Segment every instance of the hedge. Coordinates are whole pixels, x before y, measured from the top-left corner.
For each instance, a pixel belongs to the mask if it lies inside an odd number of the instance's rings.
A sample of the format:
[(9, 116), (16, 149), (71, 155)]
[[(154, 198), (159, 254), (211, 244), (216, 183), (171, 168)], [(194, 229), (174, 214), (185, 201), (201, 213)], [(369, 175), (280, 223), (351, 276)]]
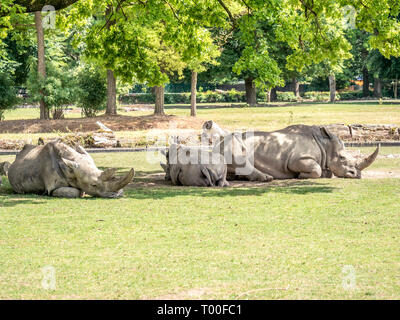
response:
[[(196, 100), (199, 103), (229, 102), (246, 102), (245, 93), (234, 90), (223, 92), (212, 91), (200, 92), (197, 93)], [(118, 100), (122, 103), (130, 104), (151, 103), (155, 103), (155, 95), (151, 93), (132, 93), (134, 94), (121, 95)], [(165, 100), (165, 104), (177, 104), (181, 103), (190, 104), (191, 95), (188, 91), (184, 93), (165, 93), (164, 98)]]
[[(213, 103), (217, 102), (236, 103), (245, 103), (246, 99), (245, 92), (237, 91), (233, 88), (232, 90), (223, 92), (212, 91), (198, 92), (196, 101), (199, 103)], [(150, 93), (134, 93), (133, 94), (121, 95), (119, 98), (119, 102), (127, 104), (138, 104), (155, 103), (155, 96)], [(185, 92), (183, 93), (165, 93), (165, 104), (190, 104), (190, 92)], [(330, 92), (325, 92), (311, 91), (303, 93), (301, 100), (302, 99), (318, 102), (325, 102), (330, 100)], [(363, 98), (362, 91), (357, 91), (353, 92), (342, 92), (336, 94), (336, 100), (354, 100)], [(292, 91), (283, 92), (277, 91), (277, 100), (281, 102), (295, 102), (299, 100)], [(258, 102), (264, 102), (267, 100), (267, 96), (266, 92), (260, 92), (257, 93)]]

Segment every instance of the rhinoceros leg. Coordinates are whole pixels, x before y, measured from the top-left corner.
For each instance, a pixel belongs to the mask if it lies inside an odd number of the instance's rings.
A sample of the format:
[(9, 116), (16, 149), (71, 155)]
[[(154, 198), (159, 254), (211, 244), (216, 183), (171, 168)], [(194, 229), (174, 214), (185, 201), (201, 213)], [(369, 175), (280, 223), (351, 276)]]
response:
[(319, 164), (315, 161), (311, 159), (302, 159), (298, 161), (297, 161), (295, 165), (289, 169), (295, 172), (298, 172), (299, 174), (298, 178), (303, 179), (313, 179), (320, 178), (322, 174), (322, 170)]
[(253, 168), (253, 170), (251, 174), (246, 177), (251, 181), (254, 181), (269, 182), (273, 180), (273, 177), (268, 174), (263, 173), (257, 169), (255, 168)]
[(222, 179), (218, 181), (217, 186), (220, 187), (226, 187), (230, 185), (225, 179)]
[(70, 187), (63, 187), (56, 189), (50, 194), (55, 197), (68, 198), (78, 198), (83, 196), (83, 192), (80, 190), (76, 188)]
[[(273, 180), (272, 176), (266, 173), (264, 173), (254, 167), (254, 165), (246, 158), (248, 157), (241, 156), (237, 156), (234, 158), (235, 162), (233, 165), (234, 167), (235, 175), (238, 176), (244, 177), (250, 181), (254, 181), (269, 182)], [(244, 164), (242, 163), (246, 164), (243, 166), (238, 164)]]

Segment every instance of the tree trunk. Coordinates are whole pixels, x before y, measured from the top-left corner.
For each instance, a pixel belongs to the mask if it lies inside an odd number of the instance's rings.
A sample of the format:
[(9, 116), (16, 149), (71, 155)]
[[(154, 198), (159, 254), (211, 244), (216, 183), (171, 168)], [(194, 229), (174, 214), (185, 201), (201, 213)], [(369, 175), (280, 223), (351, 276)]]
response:
[(272, 88), (269, 92), (268, 97), (268, 103), (272, 102), (276, 102), (277, 100), (277, 90), (276, 88)]
[(197, 79), (198, 73), (194, 71), (192, 71), (191, 78), (191, 116), (196, 117), (197, 113), (196, 98), (197, 88), (196, 90), (197, 84)]
[[(38, 62), (37, 60), (38, 76), (43, 80), (47, 79), (46, 78), (45, 51), (44, 36), (44, 32), (42, 22), (42, 17), (40, 11), (35, 11), (35, 24), (37, 35), (37, 48), (38, 46), (37, 52)], [(40, 101), (40, 119), (48, 119), (50, 118), (48, 109), (43, 98), (44, 92), (43, 90), (40, 90), (42, 97)]]
[(332, 75), (330, 75), (329, 78), (330, 96), (330, 102), (333, 103), (335, 102), (336, 98), (336, 79), (334, 74)]
[(112, 70), (107, 70), (107, 105), (106, 114), (109, 115), (116, 115), (117, 113), (116, 100), (116, 80), (114, 76), (114, 74)]
[(379, 78), (374, 78), (374, 97), (378, 98), (382, 98), (381, 81)]
[(164, 115), (164, 86), (156, 86), (155, 89), (156, 98), (155, 105), (154, 115)]
[(363, 97), (369, 97), (369, 73), (367, 67), (364, 67), (362, 73), (363, 71)]
[(293, 78), (292, 80), (293, 92), (296, 98), (299, 98), (300, 96), (300, 86), (298, 81), (297, 78)]
[(253, 106), (257, 104), (256, 90), (253, 78), (251, 77), (249, 77), (245, 79), (246, 101), (247, 103), (248, 104)]
[(398, 82), (397, 75), (394, 83), (394, 99), (398, 100), (397, 99), (398, 93)]

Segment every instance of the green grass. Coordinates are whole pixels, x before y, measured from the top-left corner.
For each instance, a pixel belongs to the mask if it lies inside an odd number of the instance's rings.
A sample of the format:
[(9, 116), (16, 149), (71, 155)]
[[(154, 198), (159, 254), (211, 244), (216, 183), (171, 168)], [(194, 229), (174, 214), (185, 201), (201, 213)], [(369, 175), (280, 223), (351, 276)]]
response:
[[(155, 187), (133, 184), (125, 190), (125, 197), (116, 200), (87, 198), (71, 200), (29, 195), (13, 195), (7, 181), (0, 189), (0, 298), (40, 298), (102, 298), (106, 299), (127, 298), (141, 299), (163, 297), (161, 298), (278, 299), (318, 298), (327, 299), (400, 299), (400, 266), (399, 233), (400, 222), (399, 179), (356, 180), (340, 179), (321, 179), (302, 181), (279, 181), (260, 187), (249, 187), (216, 189), (161, 186)], [(137, 170), (136, 182), (146, 182), (148, 174), (161, 172), (159, 165), (146, 163), (144, 153), (93, 154), (98, 167), (118, 167), (120, 174), (132, 166)], [(56, 269), (56, 290), (48, 291), (41, 288), (42, 268), (50, 265)], [(343, 277), (342, 268), (352, 264), (356, 273), (356, 287), (346, 291), (342, 286)], [(383, 159), (374, 164), (375, 170), (383, 166), (387, 169), (398, 169), (399, 161)], [(3, 156), (0, 161), (13, 160)]]

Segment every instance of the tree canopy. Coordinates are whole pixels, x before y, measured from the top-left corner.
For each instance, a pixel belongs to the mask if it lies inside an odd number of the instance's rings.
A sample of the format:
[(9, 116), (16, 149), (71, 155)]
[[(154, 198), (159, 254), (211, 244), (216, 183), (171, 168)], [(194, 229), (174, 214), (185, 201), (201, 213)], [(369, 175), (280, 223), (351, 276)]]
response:
[[(134, 2), (123, 0), (54, 0), (51, 4), (57, 11), (57, 28), (79, 53), (80, 59), (90, 64), (96, 64), (100, 69), (112, 71), (119, 82), (128, 84), (141, 83), (151, 86), (163, 86), (170, 81), (170, 77), (182, 76), (185, 69), (200, 72), (211, 66), (220, 64), (209, 73), (219, 79), (233, 79), (241, 77), (251, 80), (258, 88), (267, 90), (284, 84), (290, 78), (307, 78), (311, 74), (315, 77), (325, 74), (343, 74), (349, 70), (366, 75), (368, 69), (375, 75), (395, 78), (397, 58), (400, 54), (400, 29), (399, 21), (400, 1), (386, 0), (245, 0), (206, 0), (192, 1), (170, 0), (141, 0)], [(33, 46), (33, 15), (29, 12), (40, 11), (47, 3), (41, 0), (2, 0), (0, 11), (0, 51), (2, 59), (0, 69), (18, 70), (18, 78), (24, 77), (19, 66), (25, 65), (23, 54), (19, 55), (17, 48)], [(53, 37), (52, 31), (45, 30), (45, 37)], [(391, 60), (390, 71), (383, 71)]]

